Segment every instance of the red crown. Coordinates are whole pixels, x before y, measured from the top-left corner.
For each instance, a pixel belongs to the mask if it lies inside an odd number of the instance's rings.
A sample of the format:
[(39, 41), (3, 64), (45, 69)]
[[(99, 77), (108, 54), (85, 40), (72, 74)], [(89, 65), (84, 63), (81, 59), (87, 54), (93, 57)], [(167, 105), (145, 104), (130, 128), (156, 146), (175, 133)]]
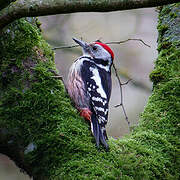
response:
[(114, 58), (114, 54), (110, 47), (107, 45), (103, 43), (99, 42), (95, 42), (95, 44), (99, 44), (100, 45), (109, 52), (112, 58), (113, 60)]

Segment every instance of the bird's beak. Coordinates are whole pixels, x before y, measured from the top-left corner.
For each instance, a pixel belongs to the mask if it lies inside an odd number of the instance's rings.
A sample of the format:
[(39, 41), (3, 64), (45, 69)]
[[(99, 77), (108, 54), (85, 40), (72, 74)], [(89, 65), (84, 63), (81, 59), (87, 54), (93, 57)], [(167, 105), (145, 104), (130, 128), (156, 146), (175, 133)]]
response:
[(75, 39), (77, 38), (72, 38), (75, 42), (81, 46), (84, 50), (87, 50), (88, 46), (89, 45), (85, 42), (81, 40)]

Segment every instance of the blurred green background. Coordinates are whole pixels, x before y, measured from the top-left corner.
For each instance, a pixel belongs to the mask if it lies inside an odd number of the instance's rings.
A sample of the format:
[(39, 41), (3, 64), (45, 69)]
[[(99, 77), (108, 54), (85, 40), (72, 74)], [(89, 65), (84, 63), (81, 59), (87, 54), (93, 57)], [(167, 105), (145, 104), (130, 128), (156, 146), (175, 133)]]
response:
[[(120, 75), (122, 82), (127, 81), (129, 77), (133, 80), (123, 87), (124, 99), (124, 103), (131, 126), (137, 125), (140, 113), (142, 112), (150, 94), (151, 94), (152, 85), (149, 79), (149, 74), (153, 68), (153, 62), (157, 56), (156, 47), (157, 49), (157, 32), (156, 28), (157, 24), (157, 13), (154, 8), (148, 8), (146, 9), (134, 10), (118, 12), (102, 13), (78, 13), (63, 15), (58, 15), (41, 17), (39, 18), (42, 23), (41, 27), (43, 31), (44, 38), (54, 47), (74, 44), (72, 37), (81, 38), (85, 41), (90, 42), (100, 39), (103, 42), (119, 41), (131, 38), (139, 38), (151, 46), (150, 49), (138, 41), (131, 41), (118, 45), (110, 45), (115, 54), (115, 59), (114, 61)], [(114, 108), (114, 105), (120, 104), (120, 95), (117, 80), (113, 71), (112, 77), (113, 79), (113, 86), (110, 104), (110, 108), (109, 121), (107, 127), (108, 135), (117, 138), (129, 133), (129, 129), (121, 108)], [(69, 68), (74, 60), (81, 55), (81, 48), (74, 48), (70, 49), (56, 50), (55, 60), (60, 73), (66, 81)], [(0, 180), (26, 180), (30, 178), (19, 171), (20, 170), (5, 156), (0, 154)]]

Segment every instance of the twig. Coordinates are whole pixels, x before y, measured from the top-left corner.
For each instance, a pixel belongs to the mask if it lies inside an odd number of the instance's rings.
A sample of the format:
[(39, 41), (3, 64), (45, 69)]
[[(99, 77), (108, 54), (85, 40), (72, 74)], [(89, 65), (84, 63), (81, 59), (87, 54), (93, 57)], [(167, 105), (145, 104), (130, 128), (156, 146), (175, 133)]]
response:
[[(146, 46), (150, 48), (151, 46), (145, 43), (142, 39), (138, 39), (134, 38), (135, 39), (129, 39), (121, 41), (116, 41), (104, 43), (107, 44), (119, 44), (124, 43), (128, 41), (134, 40), (135, 41), (139, 41), (145, 45)], [(61, 49), (74, 48), (80, 46), (78, 45), (72, 45), (70, 46), (65, 46), (55, 47), (51, 49), (53, 50)]]
[(63, 83), (65, 85), (64, 81), (62, 76), (58, 74), (55, 70), (51, 69), (49, 69), (47, 70), (55, 75), (56, 76), (51, 76), (51, 77), (56, 79), (60, 79)]
[(123, 103), (123, 93), (122, 86), (128, 84), (131, 79), (130, 79), (126, 82), (125, 83), (121, 83), (121, 81), (118, 75), (118, 73), (114, 63), (113, 62), (113, 66), (115, 73), (116, 76), (119, 84), (120, 92), (120, 98), (121, 96), (120, 104), (114, 106), (114, 107), (118, 107), (121, 106), (125, 117), (126, 122), (127, 120), (128, 126), (130, 129), (130, 122), (129, 122), (127, 114)]
[(118, 70), (118, 76), (119, 74), (122, 78), (123, 77), (127, 79), (131, 79), (131, 85), (136, 86), (134, 87), (139, 88), (149, 93), (153, 92), (152, 91), (152, 89), (147, 85), (141, 81), (133, 78), (132, 80), (132, 78), (128, 73), (126, 69), (121, 68), (119, 69)]
[(56, 47), (52, 48), (52, 50), (63, 49), (72, 48), (80, 46), (78, 45), (72, 45), (70, 46), (64, 46)]
[(121, 41), (108, 42), (105, 44), (119, 44), (127, 42), (132, 40), (135, 41), (139, 41), (145, 45), (146, 46), (150, 48), (151, 46), (147, 44), (141, 39), (133, 38), (134, 39), (129, 39)]
[(122, 85), (126, 85), (133, 79), (130, 79), (128, 80), (124, 83), (120, 84)]
[(50, 77), (58, 79), (63, 80), (62, 76), (58, 75), (59, 76), (52, 76)]

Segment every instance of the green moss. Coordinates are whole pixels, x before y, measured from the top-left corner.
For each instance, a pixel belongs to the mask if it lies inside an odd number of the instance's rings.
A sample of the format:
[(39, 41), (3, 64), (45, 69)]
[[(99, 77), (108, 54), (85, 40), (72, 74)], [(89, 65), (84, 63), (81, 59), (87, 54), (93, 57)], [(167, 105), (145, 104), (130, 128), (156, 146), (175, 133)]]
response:
[(150, 77), (151, 81), (155, 84), (154, 85), (161, 81), (170, 81), (168, 80), (175, 76), (179, 76), (180, 68), (180, 60), (179, 62), (180, 56), (180, 48), (175, 47), (177, 46), (178, 42), (174, 42), (172, 43), (165, 40), (165, 42), (161, 43), (159, 43), (158, 49), (160, 53), (159, 53), (157, 61), (155, 62), (156, 66), (154, 70), (151, 72)]
[[(33, 144), (35, 148), (33, 152), (26, 153), (24, 155), (25, 161), (31, 166), (36, 168), (32, 168), (32, 174), (43, 174), (47, 176), (50, 176), (57, 164), (62, 163), (65, 159), (61, 160), (65, 153), (67, 155), (66, 160), (71, 159), (70, 150), (73, 154), (75, 149), (85, 149), (87, 143), (93, 139), (88, 129), (88, 125), (79, 117), (77, 111), (72, 107), (71, 102), (64, 90), (62, 82), (53, 78), (53, 74), (48, 69), (55, 69), (54, 56), (50, 46), (42, 39), (39, 29), (25, 20), (22, 19), (9, 26), (1, 37), (0, 46), (3, 50), (0, 57), (1, 66), (0, 67), (1, 73), (0, 80), (1, 84), (0, 88), (3, 90), (0, 94), (1, 99), (0, 114), (0, 126), (7, 129), (9, 134), (14, 136), (14, 128), (16, 131), (15, 140), (20, 141), (25, 153), (29, 143)], [(80, 135), (82, 140), (77, 139)], [(90, 146), (95, 146), (92, 143)]]
[(173, 12), (170, 13), (171, 18), (176, 18), (177, 16), (177, 14)]
[(157, 27), (158, 31), (161, 33), (163, 33), (168, 30), (168, 24), (162, 24), (164, 25), (159, 24)]
[[(179, 30), (178, 32), (179, 26), (179, 22), (180, 10), (179, 12), (180, 3), (175, 3), (177, 4), (172, 4), (165, 6), (164, 7), (160, 12), (158, 28), (159, 33), (159, 37), (158, 40), (162, 42), (161, 38), (167, 38), (169, 42), (179, 41), (180, 37), (179, 36)], [(166, 31), (167, 29), (168, 27), (168, 31)]]
[(153, 83), (156, 84), (161, 81), (165, 79), (165, 73), (164, 75), (162, 69), (156, 69), (152, 71), (150, 75), (150, 78)]

